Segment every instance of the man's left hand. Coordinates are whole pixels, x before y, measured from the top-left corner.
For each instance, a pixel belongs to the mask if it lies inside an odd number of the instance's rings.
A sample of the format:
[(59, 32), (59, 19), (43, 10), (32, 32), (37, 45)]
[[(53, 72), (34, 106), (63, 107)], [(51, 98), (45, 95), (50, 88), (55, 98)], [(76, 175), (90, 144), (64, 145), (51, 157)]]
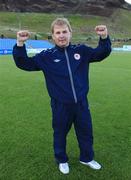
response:
[(98, 35), (103, 39), (107, 38), (108, 34), (108, 31), (106, 26), (104, 25), (99, 25), (95, 27), (95, 30), (97, 34)]

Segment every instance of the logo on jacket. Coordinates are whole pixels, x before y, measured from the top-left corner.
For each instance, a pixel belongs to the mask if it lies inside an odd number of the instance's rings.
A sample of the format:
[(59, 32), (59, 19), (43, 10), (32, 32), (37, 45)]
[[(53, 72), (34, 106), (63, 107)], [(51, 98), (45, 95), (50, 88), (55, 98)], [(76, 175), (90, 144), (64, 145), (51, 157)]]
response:
[(75, 60), (80, 60), (80, 54), (76, 53), (74, 55)]
[(57, 62), (55, 63), (62, 61), (59, 59), (55, 59), (54, 62)]

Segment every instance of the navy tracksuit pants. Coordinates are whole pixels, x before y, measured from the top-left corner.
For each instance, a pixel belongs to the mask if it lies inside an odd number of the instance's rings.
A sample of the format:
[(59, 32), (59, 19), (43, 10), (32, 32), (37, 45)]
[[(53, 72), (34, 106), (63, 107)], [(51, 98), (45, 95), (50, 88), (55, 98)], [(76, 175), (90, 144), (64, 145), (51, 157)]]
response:
[(74, 125), (75, 131), (77, 138), (80, 150), (80, 161), (87, 162), (88, 162), (92, 160), (94, 155), (93, 148), (93, 139), (92, 126), (92, 122), (89, 108), (88, 107), (88, 102), (86, 99), (83, 101), (76, 103), (61, 103), (54, 99), (51, 99), (52, 115), (53, 116), (52, 123), (53, 128), (54, 132), (53, 139), (54, 137), (54, 151), (55, 157), (58, 163), (64, 163), (68, 161), (68, 157), (66, 153), (66, 138), (69, 131), (73, 123)]

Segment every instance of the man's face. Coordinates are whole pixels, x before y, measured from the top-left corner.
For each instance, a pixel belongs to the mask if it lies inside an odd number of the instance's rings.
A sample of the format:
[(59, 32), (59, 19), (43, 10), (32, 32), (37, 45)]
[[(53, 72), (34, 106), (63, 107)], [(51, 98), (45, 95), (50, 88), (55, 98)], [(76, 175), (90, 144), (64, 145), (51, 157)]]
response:
[(61, 26), (55, 25), (54, 27), (54, 31), (52, 35), (52, 37), (56, 45), (58, 45), (60, 47), (64, 47), (68, 46), (71, 38), (71, 32), (69, 30), (68, 26), (65, 25)]

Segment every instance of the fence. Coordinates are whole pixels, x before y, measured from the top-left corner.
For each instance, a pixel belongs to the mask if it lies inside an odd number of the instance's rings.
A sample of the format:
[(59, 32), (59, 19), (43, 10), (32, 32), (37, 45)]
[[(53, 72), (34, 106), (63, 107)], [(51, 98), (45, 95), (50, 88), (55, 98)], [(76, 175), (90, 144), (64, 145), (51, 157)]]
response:
[[(42, 51), (43, 49), (52, 48), (54, 45), (48, 41), (46, 40), (27, 40), (26, 43), (27, 52), (30, 53), (36, 53)], [(16, 39), (0, 39), (0, 55), (12, 54), (13, 47), (16, 43)]]

